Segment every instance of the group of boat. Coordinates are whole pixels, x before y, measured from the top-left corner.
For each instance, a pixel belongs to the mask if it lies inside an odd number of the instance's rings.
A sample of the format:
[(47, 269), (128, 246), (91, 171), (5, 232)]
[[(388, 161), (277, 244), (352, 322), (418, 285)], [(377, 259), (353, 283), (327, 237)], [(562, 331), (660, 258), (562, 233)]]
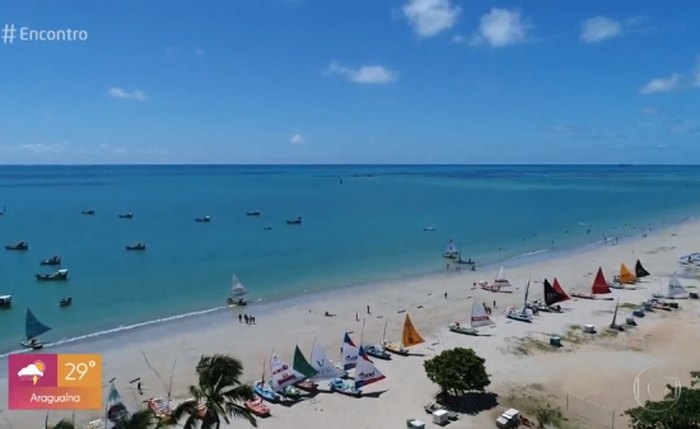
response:
[(458, 251), (454, 240), (450, 240), (448, 243), (446, 248), (442, 255), (445, 258), (457, 264), (461, 264), (470, 265), (474, 267), (476, 263), (470, 258), (465, 261), (462, 257), (462, 247)]

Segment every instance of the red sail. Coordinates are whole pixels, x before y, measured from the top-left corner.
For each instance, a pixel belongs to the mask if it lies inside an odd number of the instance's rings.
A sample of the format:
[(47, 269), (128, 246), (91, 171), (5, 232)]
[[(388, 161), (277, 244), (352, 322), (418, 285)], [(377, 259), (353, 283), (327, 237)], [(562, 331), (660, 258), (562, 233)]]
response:
[(601, 267), (600, 266), (592, 286), (592, 294), (603, 294), (612, 293), (605, 278)]
[(570, 298), (563, 289), (558, 281), (559, 280), (555, 277), (553, 281), (553, 286), (552, 286), (555, 292), (559, 295), (560, 299), (559, 301), (563, 301), (571, 299)]

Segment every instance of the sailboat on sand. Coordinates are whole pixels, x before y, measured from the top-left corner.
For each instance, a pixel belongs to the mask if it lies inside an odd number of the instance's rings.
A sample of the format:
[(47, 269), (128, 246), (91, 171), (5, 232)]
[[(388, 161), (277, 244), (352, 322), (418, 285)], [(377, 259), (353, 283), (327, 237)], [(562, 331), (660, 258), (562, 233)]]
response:
[(603, 274), (602, 267), (600, 267), (597, 273), (591, 288), (591, 293), (582, 292), (578, 292), (572, 293), (573, 297), (585, 299), (593, 299), (612, 300), (615, 298), (609, 297), (604, 297), (598, 296), (602, 294), (607, 294), (611, 293), (608, 283)]
[(358, 359), (355, 367), (354, 380), (347, 380), (339, 378), (332, 379), (329, 383), (330, 391), (338, 392), (357, 397), (362, 395), (362, 388), (368, 385), (382, 380), (386, 378), (374, 365), (362, 347), (359, 347)]
[(689, 298), (689, 294), (685, 288), (682, 285), (677, 275), (676, 276), (675, 272), (669, 281), (667, 288), (666, 294), (662, 293), (654, 293), (653, 296), (655, 298), (680, 299), (685, 299)]
[(637, 278), (641, 278), (649, 276), (650, 274), (642, 265), (639, 259), (636, 262), (635, 269), (635, 273)]
[(528, 305), (527, 301), (528, 297), (530, 284), (530, 279), (527, 284), (525, 292), (523, 308), (520, 311), (511, 306), (506, 308), (504, 312), (507, 318), (514, 320), (531, 323), (533, 317), (528, 311)]
[(561, 312), (561, 307), (557, 304), (570, 299), (570, 298), (563, 289), (555, 277), (552, 285), (545, 277), (543, 284), (544, 292), (544, 303), (536, 303), (535, 307), (536, 307), (538, 311), (551, 312)]
[(484, 336), (489, 334), (480, 334), (477, 328), (495, 325), (495, 324), (489, 317), (484, 307), (483, 300), (479, 306), (476, 299), (473, 299), (472, 310), (469, 324), (463, 325), (458, 322), (449, 323), (448, 327), (450, 331), (461, 334), (478, 336), (480, 335)]
[(618, 331), (624, 331), (624, 327), (620, 325), (616, 324), (616, 320), (618, 312), (619, 306), (619, 298), (616, 303), (612, 321), (610, 326), (609, 327), (610, 329)]
[(263, 362), (263, 369), (261, 379), (255, 382), (253, 387), (254, 391), (258, 396), (266, 401), (273, 403), (277, 403), (281, 400), (281, 396), (274, 391), (266, 380), (265, 377), (266, 368), (266, 364), (267, 363)]
[(314, 341), (311, 352), (311, 361), (310, 363), (313, 369), (318, 373), (310, 379), (313, 381), (321, 381), (336, 378), (347, 377), (347, 372), (339, 368), (340, 364), (335, 363), (329, 359), (321, 345), (315, 340)]
[(382, 346), (388, 351), (400, 355), (405, 356), (409, 354), (407, 347), (415, 346), (424, 342), (424, 340), (417, 331), (412, 322), (408, 313), (407, 313), (404, 321), (402, 335), (400, 343), (391, 343), (384, 339), (382, 341)]
[(36, 349), (40, 349), (44, 346), (41, 341), (37, 339), (38, 336), (51, 330), (52, 328), (40, 322), (29, 309), (27, 309), (25, 321), (25, 332), (26, 336), (25, 340), (21, 341), (21, 345), (26, 348)]
[(481, 283), (482, 289), (487, 290), (492, 292), (511, 293), (512, 291), (508, 289), (513, 286), (512, 285), (505, 276), (504, 268), (502, 265), (499, 270), (493, 283), (489, 284), (485, 282)]
[(232, 277), (232, 283), (231, 288), (230, 295), (227, 299), (227, 304), (230, 306), (243, 306), (247, 305), (247, 301), (242, 297), (249, 292), (246, 287), (242, 284), (235, 274)]
[(623, 262), (620, 267), (620, 272), (613, 283), (612, 287), (622, 289), (636, 289), (632, 286), (628, 286), (637, 282), (638, 280), (636, 274), (630, 271), (627, 267)]

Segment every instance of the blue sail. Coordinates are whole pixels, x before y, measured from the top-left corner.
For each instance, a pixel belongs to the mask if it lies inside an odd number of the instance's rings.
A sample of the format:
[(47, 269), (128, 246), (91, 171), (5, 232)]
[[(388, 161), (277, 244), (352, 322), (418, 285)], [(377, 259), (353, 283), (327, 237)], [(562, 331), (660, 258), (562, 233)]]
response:
[(52, 329), (52, 328), (45, 325), (40, 322), (33, 314), (30, 309), (27, 308), (25, 329), (27, 340), (30, 340)]

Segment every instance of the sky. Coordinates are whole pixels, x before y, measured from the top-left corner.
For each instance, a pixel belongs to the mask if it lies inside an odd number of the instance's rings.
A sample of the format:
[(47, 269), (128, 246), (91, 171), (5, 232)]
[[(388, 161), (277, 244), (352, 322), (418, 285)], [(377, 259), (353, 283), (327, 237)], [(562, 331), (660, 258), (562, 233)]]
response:
[[(135, 0), (73, 1), (3, 0), (0, 4), (0, 26), (14, 25), (16, 38), (11, 44), (0, 38), (0, 164), (229, 163), (233, 164), (372, 163), (528, 164), (539, 163), (698, 163), (700, 152), (700, 2), (693, 0), (582, 1), (380, 0)], [(86, 40), (19, 40), (21, 30), (83, 30)]]

